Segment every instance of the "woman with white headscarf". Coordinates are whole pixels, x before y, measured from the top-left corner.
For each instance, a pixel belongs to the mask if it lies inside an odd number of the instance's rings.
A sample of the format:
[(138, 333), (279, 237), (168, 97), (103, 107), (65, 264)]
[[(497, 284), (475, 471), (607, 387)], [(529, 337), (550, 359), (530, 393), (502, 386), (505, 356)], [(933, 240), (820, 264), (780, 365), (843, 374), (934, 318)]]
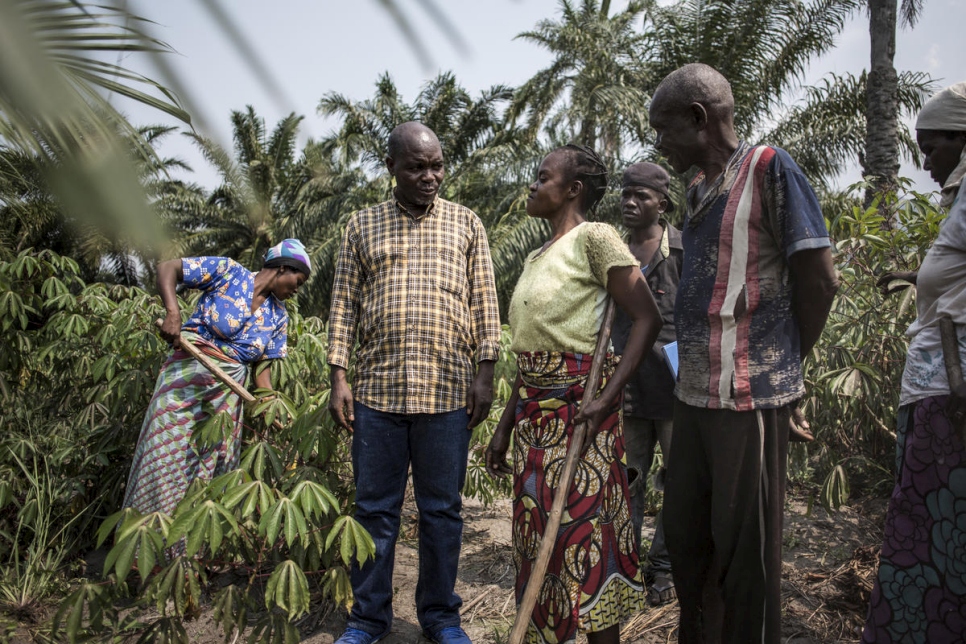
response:
[(966, 191), (960, 189), (966, 170), (966, 81), (941, 90), (925, 104), (916, 123), (917, 141), (925, 157), (924, 166), (942, 187), (941, 205), (952, 208), (917, 273), (890, 273), (879, 281), (884, 288), (897, 277), (917, 284), (917, 319), (906, 332), (911, 338), (903, 377), (897, 425), (897, 480), (886, 515), (885, 536), (862, 642), (940, 644), (966, 641), (966, 453), (963, 430), (966, 417), (966, 385), (951, 389), (946, 373), (939, 322), (942, 317), (951, 317), (956, 327), (961, 365), (966, 357)]

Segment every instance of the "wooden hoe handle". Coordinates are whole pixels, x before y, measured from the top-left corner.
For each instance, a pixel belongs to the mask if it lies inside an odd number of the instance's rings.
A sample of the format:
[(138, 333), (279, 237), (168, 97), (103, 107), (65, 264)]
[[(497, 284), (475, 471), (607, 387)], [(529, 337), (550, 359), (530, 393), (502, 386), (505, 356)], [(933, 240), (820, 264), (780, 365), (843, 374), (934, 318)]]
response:
[[(203, 353), (192, 343), (185, 338), (184, 335), (179, 334), (181, 348), (183, 349), (204, 366), (219, 380), (227, 386), (235, 393), (241, 397), (245, 402), (252, 403), (256, 402), (257, 398), (244, 387), (220, 368), (213, 360)], [(285, 428), (276, 420), (271, 425), (276, 429), (281, 430)], [(157, 319), (155, 323), (158, 328), (162, 326), (163, 320)]]
[[(585, 423), (580, 423), (575, 427), (562, 471), (558, 482), (544, 534), (540, 541), (537, 557), (529, 579), (509, 637), (509, 644), (521, 644), (523, 640), (545, 576), (562, 518), (562, 514), (570, 486), (573, 480), (587, 428)], [(613, 298), (608, 298), (603, 320), (597, 341), (581, 404), (585, 405), (594, 399), (600, 384), (604, 363), (609, 345), (611, 332), (615, 311), (615, 304)]]
[[(963, 383), (963, 376), (958, 345), (958, 339), (953, 320), (948, 316), (944, 316), (939, 319), (944, 362), (951, 393)], [(966, 422), (962, 419), (952, 418), (951, 420), (963, 441), (966, 442)]]

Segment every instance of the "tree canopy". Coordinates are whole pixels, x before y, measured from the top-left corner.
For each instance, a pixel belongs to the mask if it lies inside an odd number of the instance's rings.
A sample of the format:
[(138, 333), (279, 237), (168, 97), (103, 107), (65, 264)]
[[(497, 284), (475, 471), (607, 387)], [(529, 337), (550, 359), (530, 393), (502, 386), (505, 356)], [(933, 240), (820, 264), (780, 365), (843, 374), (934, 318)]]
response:
[[(527, 255), (548, 237), (548, 225), (526, 215), (526, 200), (537, 166), (548, 150), (574, 140), (601, 151), (616, 187), (625, 164), (642, 159), (659, 161), (648, 122), (649, 97), (667, 73), (686, 63), (700, 61), (718, 68), (732, 82), (741, 137), (782, 146), (796, 159), (823, 199), (843, 286), (820, 345), (804, 363), (818, 445), (793, 451), (792, 476), (807, 482), (807, 493), (831, 508), (848, 499), (848, 468), (858, 468), (865, 479), (888, 479), (894, 445), (885, 442), (895, 410), (911, 297), (883, 301), (874, 283), (884, 270), (917, 266), (943, 218), (926, 196), (911, 193), (898, 177), (892, 191), (836, 191), (833, 184), (846, 165), (869, 160), (875, 115), (869, 107), (881, 89), (866, 69), (826, 76), (809, 88), (802, 85), (809, 63), (833, 49), (847, 19), (866, 6), (865, 0), (631, 0), (614, 12), (609, 0), (560, 0), (557, 13), (521, 30), (518, 38), (550, 53), (552, 62), (518, 87), (498, 84), (474, 95), (449, 71), (435, 75), (413, 96), (405, 97), (388, 72), (375, 79), (372, 95), (359, 101), (332, 91), (321, 94), (317, 112), (335, 123), (333, 131), (318, 140), (299, 139), (303, 116), (293, 113), (269, 125), (251, 104), (231, 113), (232, 147), (227, 150), (191, 127), (190, 111), (172, 88), (100, 59), (135, 52), (161, 55), (170, 50), (117, 0), (101, 5), (51, 0), (0, 0), (0, 400), (0, 563), (0, 633), (6, 634), (3, 614), (40, 624), (38, 640), (75, 642), (99, 639), (182, 642), (189, 638), (180, 622), (208, 600), (228, 642), (246, 632), (248, 642), (295, 642), (297, 620), (321, 602), (344, 606), (352, 600), (347, 568), (371, 555), (371, 540), (354, 521), (348, 442), (325, 413), (329, 390), (325, 324), (337, 251), (350, 213), (390, 198), (393, 184), (384, 167), (389, 132), (403, 121), (420, 120), (438, 133), (447, 172), (440, 195), (474, 209), (486, 227), (503, 312)], [(310, 251), (314, 272), (290, 308), (290, 357), (271, 366), (281, 392), (248, 408), (240, 467), (211, 483), (198, 482), (172, 515), (118, 512), (138, 426), (166, 349), (152, 327), (161, 310), (154, 294), (153, 271), (158, 258), (224, 254), (258, 270), (267, 248), (287, 237), (299, 237)], [(172, 177), (191, 168), (156, 151), (175, 128), (130, 123), (109, 104), (108, 93), (121, 94), (177, 117), (220, 179), (212, 189)], [(493, 411), (473, 435), (466, 493), (489, 502), (508, 491), (483, 473), (482, 450), (512, 392), (511, 329), (504, 329)], [(887, 92), (899, 116), (918, 111), (932, 84), (927, 74), (905, 71)], [(77, 560), (100, 544), (108, 548), (105, 579), (82, 579)], [(378, 0), (415, 47), (422, 42), (398, 0)], [(899, 123), (887, 154), (919, 158), (911, 134)], [(593, 216), (617, 224), (619, 197), (612, 189)], [(198, 428), (198, 441), (217, 441), (225, 427), (218, 417)], [(445, 34), (453, 31), (435, 2), (421, 0)], [(184, 538), (188, 555), (168, 558), (165, 544)], [(215, 0), (204, 0), (231, 35), (233, 27)], [(912, 23), (923, 3), (907, 0), (900, 9)], [(217, 587), (210, 579), (227, 571), (235, 581)], [(679, 204), (688, 177), (673, 176)], [(285, 431), (267, 430), (277, 418)]]

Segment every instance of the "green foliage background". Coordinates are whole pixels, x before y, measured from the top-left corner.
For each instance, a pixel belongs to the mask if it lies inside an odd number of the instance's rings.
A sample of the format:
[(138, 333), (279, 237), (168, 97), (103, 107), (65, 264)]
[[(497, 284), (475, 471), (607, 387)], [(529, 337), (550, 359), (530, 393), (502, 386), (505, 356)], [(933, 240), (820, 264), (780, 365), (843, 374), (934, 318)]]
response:
[[(90, 635), (148, 634), (178, 641), (180, 620), (210, 599), (227, 636), (249, 627), (265, 641), (296, 638), (296, 621), (323, 598), (344, 605), (352, 599), (346, 569), (350, 560), (364, 561), (374, 553), (370, 537), (353, 519), (353, 491), (347, 437), (335, 429), (326, 408), (329, 393), (324, 322), (290, 309), (290, 355), (274, 364), (273, 380), (281, 393), (247, 410), (240, 468), (208, 482), (197, 481), (173, 515), (118, 513), (138, 431), (167, 347), (154, 330), (153, 321), (163, 313), (158, 299), (137, 288), (83, 283), (76, 262), (47, 251), (26, 250), (0, 263), (0, 388), (5, 399), (0, 418), (6, 430), (0, 444), (0, 603), (11, 616), (24, 620), (39, 619), (45, 601), (68, 594), (49, 627), (49, 636), (79, 641)], [(508, 490), (485, 475), (480, 458), (502, 408), (499, 399), (489, 419), (474, 431), (466, 494), (490, 501)], [(83, 557), (100, 544), (110, 549), (103, 567), (107, 582), (85, 575)], [(216, 443), (230, 426), (218, 415), (194, 431), (193, 441)], [(498, 377), (497, 393), (504, 401), (510, 396), (506, 374)], [(506, 333), (499, 372), (510, 373)], [(215, 573), (235, 582), (219, 589), (209, 585)], [(120, 610), (122, 598), (152, 612)], [(284, 432), (268, 428), (276, 418), (285, 426)], [(186, 312), (194, 306), (190, 300), (181, 303)]]
[[(811, 448), (820, 463), (818, 472), (824, 476), (820, 499), (825, 506), (834, 509), (849, 499), (849, 470), (863, 487), (889, 493), (893, 480), (895, 448), (895, 420), (908, 341), (904, 333), (916, 316), (914, 287), (885, 296), (876, 286), (877, 278), (889, 270), (917, 270), (935, 238), (944, 215), (926, 195), (909, 192), (900, 197), (893, 193), (880, 194), (866, 209), (856, 204), (843, 207), (827, 222), (835, 247), (835, 261), (842, 282), (822, 337), (804, 366), (808, 392), (805, 409), (817, 430), (815, 447)], [(809, 473), (799, 446), (797, 475), (806, 480)], [(864, 190), (868, 187), (861, 183), (852, 190)]]
[[(332, 92), (320, 97), (318, 112), (339, 122), (330, 136), (298, 146), (301, 115), (292, 114), (269, 128), (251, 105), (232, 113), (233, 149), (227, 151), (193, 129), (186, 132), (220, 174), (220, 184), (211, 190), (171, 177), (184, 163), (158, 157), (154, 147), (174, 128), (133, 126), (114, 110), (104, 91), (134, 98), (191, 124), (170, 74), (165, 87), (91, 54), (142, 51), (162, 62), (168, 48), (117, 0), (99, 6), (52, 0), (0, 0), (0, 326), (0, 640), (18, 624), (37, 641), (187, 641), (183, 621), (209, 602), (227, 642), (244, 633), (249, 642), (293, 642), (310, 609), (351, 602), (347, 565), (372, 555), (371, 539), (352, 519), (354, 499), (346, 436), (335, 429), (325, 409), (328, 393), (325, 322), (335, 256), (349, 213), (387, 198), (392, 185), (381, 164), (388, 132), (401, 121), (419, 119), (439, 133), (448, 165), (442, 196), (473, 208), (487, 229), (503, 310), (528, 253), (547, 239), (547, 225), (525, 215), (526, 188), (545, 152), (573, 140), (601, 150), (617, 185), (622, 168), (634, 160), (657, 160), (645, 108), (663, 75), (687, 62), (702, 61), (722, 70), (733, 82), (741, 137), (784, 146), (820, 192), (843, 284), (822, 338), (806, 362), (807, 410), (817, 441), (792, 448), (789, 474), (801, 493), (833, 509), (858, 491), (886, 492), (892, 480), (895, 412), (907, 344), (903, 332), (914, 316), (914, 289), (885, 298), (874, 284), (884, 270), (917, 268), (943, 217), (927, 198), (902, 187), (862, 208), (864, 184), (839, 194), (829, 186), (845, 165), (864, 154), (866, 73), (844, 73), (797, 92), (810, 60), (832, 49), (845, 21), (865, 2), (813, 0), (632, 1), (612, 12), (609, 0), (560, 0), (558, 11), (519, 36), (552, 54), (552, 63), (518, 88), (497, 85), (472, 97), (452, 73), (441, 73), (408, 102), (387, 74), (375, 80), (372, 97), (358, 102)], [(153, 329), (162, 307), (151, 293), (155, 261), (185, 255), (228, 255), (257, 270), (265, 248), (293, 235), (307, 242), (316, 271), (291, 308), (290, 357), (272, 366), (279, 395), (246, 409), (242, 463), (236, 471), (194, 486), (172, 516), (119, 513), (136, 437), (167, 347)], [(507, 400), (514, 371), (505, 327), (492, 416), (474, 431), (466, 492), (487, 502), (508, 495), (508, 482), (493, 482), (482, 468), (482, 451)], [(918, 110), (932, 85), (925, 73), (901, 72), (897, 99), (905, 116)], [(219, 440), (227, 424), (217, 416), (194, 432), (200, 444)], [(619, 223), (618, 198), (612, 190), (593, 216)], [(100, 546), (106, 553), (103, 577), (88, 568), (89, 554)], [(917, 160), (916, 144), (903, 126), (898, 137), (903, 154)], [(673, 177), (678, 204), (688, 177)], [(380, 0), (378, 4), (399, 17), (397, 2)], [(205, 0), (208, 11), (218, 14), (218, 2)], [(276, 418), (286, 430), (268, 430)]]
[[(347, 564), (373, 556), (371, 539), (352, 518), (353, 494), (347, 437), (336, 430), (325, 408), (329, 392), (324, 321), (291, 308), (290, 357), (273, 365), (273, 379), (281, 393), (246, 410), (243, 452), (239, 468), (210, 482), (196, 482), (173, 515), (118, 513), (137, 435), (158, 372), (168, 350), (152, 328), (162, 311), (157, 299), (139, 288), (83, 282), (77, 262), (50, 252), (27, 249), (0, 261), (0, 418), (5, 430), (0, 442), (0, 604), (8, 616), (30, 624), (48, 637), (79, 641), (89, 637), (135, 635), (183, 642), (182, 620), (210, 600), (227, 638), (247, 629), (257, 641), (297, 641), (298, 622), (319, 602), (350, 603)], [(892, 476), (893, 424), (906, 345), (903, 332), (914, 316), (912, 288), (896, 296), (883, 296), (874, 285), (883, 270), (918, 266), (942, 219), (927, 197), (911, 193), (901, 200), (889, 194), (865, 210), (855, 205), (829, 220), (842, 287), (822, 338), (806, 363), (807, 411), (818, 440), (792, 450), (790, 473), (804, 492), (831, 508), (848, 501), (851, 480), (866, 490), (886, 491)], [(493, 482), (483, 470), (482, 451), (509, 395), (514, 369), (505, 327), (496, 386), (498, 399), (488, 420), (474, 431), (466, 493), (489, 502), (508, 493), (507, 484)], [(99, 544), (109, 550), (104, 566), (105, 580), (87, 575), (83, 558)], [(216, 416), (194, 432), (198, 442), (216, 442), (229, 425)], [(66, 597), (51, 620), (42, 619), (45, 605)], [(282, 432), (268, 429), (276, 418), (286, 427)], [(182, 302), (185, 312), (193, 307), (192, 299)]]

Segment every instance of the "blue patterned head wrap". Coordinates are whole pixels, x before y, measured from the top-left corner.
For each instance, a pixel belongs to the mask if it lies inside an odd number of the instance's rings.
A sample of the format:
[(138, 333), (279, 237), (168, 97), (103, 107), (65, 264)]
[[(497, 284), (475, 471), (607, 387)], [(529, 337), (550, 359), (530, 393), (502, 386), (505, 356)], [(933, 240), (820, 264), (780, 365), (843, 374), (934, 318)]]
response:
[(285, 239), (280, 243), (270, 248), (265, 256), (264, 267), (269, 268), (284, 266), (290, 267), (300, 271), (307, 277), (311, 274), (311, 263), (307, 252), (303, 244), (297, 239)]

